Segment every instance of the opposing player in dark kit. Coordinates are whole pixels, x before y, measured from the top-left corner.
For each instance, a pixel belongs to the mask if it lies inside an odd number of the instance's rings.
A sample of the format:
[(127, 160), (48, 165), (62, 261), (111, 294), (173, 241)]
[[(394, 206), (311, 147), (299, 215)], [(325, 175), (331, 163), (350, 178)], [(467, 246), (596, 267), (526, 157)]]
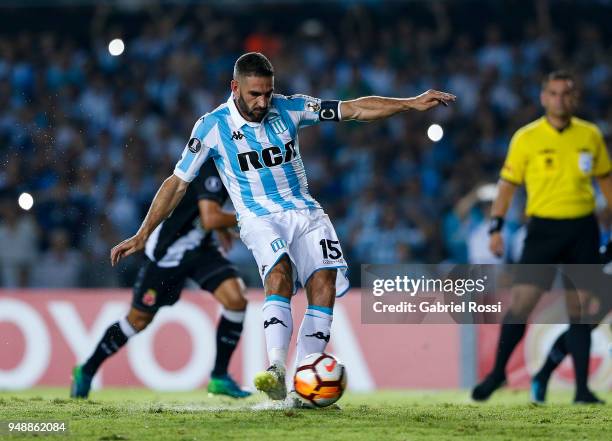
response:
[(244, 296), (244, 284), (235, 268), (221, 253), (211, 230), (216, 230), (223, 243), (228, 246), (231, 241), (231, 235), (227, 229), (236, 226), (235, 213), (226, 212), (222, 208), (228, 197), (213, 161), (207, 161), (201, 168), (197, 177), (193, 180), (180, 204), (149, 236), (145, 248), (146, 261), (141, 268), (134, 289), (132, 306), (127, 316), (109, 326), (93, 353), (85, 363), (74, 368), (71, 397), (87, 398), (93, 377), (103, 362), (127, 343), (128, 339), (143, 330), (151, 323), (160, 307), (172, 305), (178, 301), (187, 278), (193, 279), (203, 290), (211, 292), (224, 308), (217, 329), (217, 351), (215, 364), (208, 387), (210, 393), (240, 398), (249, 396), (250, 392), (241, 389), (227, 372), (230, 359), (241, 335), (247, 302)]

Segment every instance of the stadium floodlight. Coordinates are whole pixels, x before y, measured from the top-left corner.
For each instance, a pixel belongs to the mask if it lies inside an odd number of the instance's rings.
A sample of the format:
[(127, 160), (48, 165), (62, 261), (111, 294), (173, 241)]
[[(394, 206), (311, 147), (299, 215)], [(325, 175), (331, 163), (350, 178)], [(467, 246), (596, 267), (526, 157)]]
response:
[(122, 39), (117, 38), (110, 41), (110, 42), (108, 46), (109, 53), (113, 56), (117, 56), (121, 55), (124, 51), (125, 49), (125, 45)]
[(33, 207), (34, 201), (32, 195), (26, 192), (24, 192), (19, 196), (18, 200), (18, 204), (22, 209), (27, 211), (31, 209)]
[(427, 131), (427, 135), (430, 140), (434, 142), (437, 142), (441, 140), (444, 134), (443, 129), (440, 125), (436, 124), (431, 124), (433, 125), (430, 125)]

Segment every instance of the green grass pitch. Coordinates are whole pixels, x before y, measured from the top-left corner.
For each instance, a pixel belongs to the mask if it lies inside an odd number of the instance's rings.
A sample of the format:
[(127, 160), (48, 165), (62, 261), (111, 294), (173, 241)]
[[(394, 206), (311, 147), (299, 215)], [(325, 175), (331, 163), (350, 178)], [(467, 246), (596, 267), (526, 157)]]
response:
[[(550, 394), (550, 404), (543, 406), (529, 405), (527, 391), (500, 391), (487, 404), (470, 403), (467, 391), (420, 392), (412, 391), (386, 391), (369, 394), (348, 394), (339, 402), (343, 410), (285, 410), (271, 409), (261, 395), (242, 401), (207, 396), (205, 391), (182, 393), (162, 393), (138, 389), (118, 389), (93, 392), (90, 401), (74, 401), (67, 398), (68, 391), (64, 389), (35, 389), (21, 392), (0, 391), (0, 421), (37, 421), (50, 420), (67, 422), (69, 432), (65, 435), (28, 436), (0, 434), (0, 439), (15, 440), (33, 439), (42, 440), (179, 440), (183, 441), (196, 440), (309, 440), (458, 440), (609, 440), (612, 426), (612, 406), (572, 406), (570, 392), (555, 392)], [(612, 402), (612, 393), (600, 394), (607, 402)]]

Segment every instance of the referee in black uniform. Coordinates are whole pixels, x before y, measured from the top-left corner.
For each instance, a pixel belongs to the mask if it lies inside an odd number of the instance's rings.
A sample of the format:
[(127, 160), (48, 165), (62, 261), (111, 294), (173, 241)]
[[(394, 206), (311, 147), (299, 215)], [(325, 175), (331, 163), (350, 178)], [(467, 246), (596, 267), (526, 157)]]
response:
[[(600, 234), (595, 214), (595, 194), (592, 182), (595, 177), (608, 203), (608, 207), (612, 207), (612, 181), (610, 159), (601, 133), (595, 125), (573, 116), (577, 103), (577, 92), (574, 79), (568, 72), (557, 71), (549, 74), (543, 83), (540, 99), (546, 115), (520, 129), (513, 136), (500, 177), (498, 195), (492, 207), (492, 224), (490, 230), (490, 248), (496, 255), (502, 255), (504, 247), (501, 231), (504, 217), (517, 187), (524, 184), (527, 192), (526, 213), (529, 217), (528, 230), (520, 263), (525, 265), (542, 264), (600, 264), (599, 250)], [(485, 400), (506, 381), (505, 369), (512, 352), (524, 335), (527, 319), (543, 292), (550, 289), (554, 273), (527, 267), (519, 275), (512, 292), (512, 305), (504, 318), (499, 339), (494, 369), (472, 392), (473, 399), (480, 401)], [(602, 403), (587, 387), (592, 325), (581, 323), (579, 307), (573, 309), (568, 302), (570, 326), (566, 336), (566, 346), (573, 359), (576, 379), (575, 403)], [(532, 398), (538, 402), (543, 402), (545, 391), (532, 389)], [(586, 291), (579, 291), (575, 294), (584, 305), (588, 300)], [(576, 288), (585, 290), (587, 281), (574, 280)]]

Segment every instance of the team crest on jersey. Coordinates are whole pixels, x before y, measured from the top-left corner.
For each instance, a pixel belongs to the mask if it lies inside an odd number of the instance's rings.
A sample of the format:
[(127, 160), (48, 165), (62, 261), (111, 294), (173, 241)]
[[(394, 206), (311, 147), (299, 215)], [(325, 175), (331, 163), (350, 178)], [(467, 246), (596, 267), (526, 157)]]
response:
[(210, 192), (218, 192), (221, 188), (221, 184), (222, 186), (221, 180), (215, 176), (209, 176), (205, 181), (205, 188)]
[(283, 239), (279, 238), (278, 238), (273, 241), (270, 244), (273, 251), (274, 252), (276, 252), (280, 250), (281, 249), (286, 248), (286, 243)]
[(142, 299), (142, 303), (145, 305), (149, 306), (153, 306), (156, 302), (156, 298), (157, 294), (155, 290), (153, 289), (149, 289), (144, 295)]
[(278, 116), (273, 118), (272, 118), (268, 121), (273, 130), (275, 134), (279, 135), (288, 130), (287, 126), (283, 120), (279, 117)]
[(199, 152), (201, 148), (201, 142), (197, 137), (196, 139), (195, 137), (190, 139), (187, 145), (187, 146), (191, 152), (195, 154)]

